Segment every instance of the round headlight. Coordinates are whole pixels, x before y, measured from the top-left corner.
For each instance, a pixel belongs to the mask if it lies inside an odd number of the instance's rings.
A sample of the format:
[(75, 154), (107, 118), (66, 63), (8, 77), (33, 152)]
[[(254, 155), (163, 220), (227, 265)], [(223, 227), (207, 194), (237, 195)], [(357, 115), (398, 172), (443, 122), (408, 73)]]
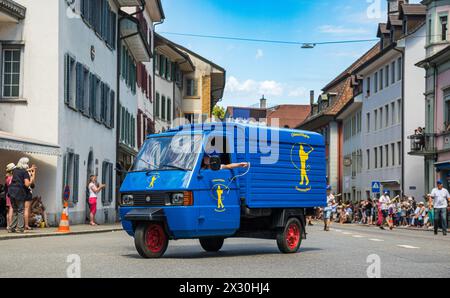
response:
[(184, 201), (184, 194), (182, 193), (173, 193), (171, 197), (171, 201), (172, 205), (182, 205)]
[(122, 198), (122, 205), (129, 206), (133, 205), (134, 204), (134, 200), (133, 195), (123, 195)]

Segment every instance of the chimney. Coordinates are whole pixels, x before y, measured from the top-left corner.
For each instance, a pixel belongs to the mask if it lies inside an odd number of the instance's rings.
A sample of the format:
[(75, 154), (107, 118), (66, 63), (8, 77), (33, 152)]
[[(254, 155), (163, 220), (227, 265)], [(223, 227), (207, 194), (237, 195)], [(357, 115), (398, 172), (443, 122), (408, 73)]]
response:
[(267, 101), (264, 96), (264, 94), (260, 100), (260, 108), (262, 109), (266, 109), (267, 107)]
[(310, 92), (310, 105), (313, 106), (315, 101), (315, 92), (316, 91), (312, 90)]

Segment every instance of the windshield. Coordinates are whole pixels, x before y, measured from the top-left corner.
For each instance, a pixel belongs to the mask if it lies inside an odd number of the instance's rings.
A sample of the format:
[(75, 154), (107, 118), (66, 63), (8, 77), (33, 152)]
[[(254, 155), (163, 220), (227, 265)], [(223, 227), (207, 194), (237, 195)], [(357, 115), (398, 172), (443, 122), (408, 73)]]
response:
[(132, 172), (141, 171), (181, 170), (188, 171), (192, 171), (200, 151), (202, 142), (202, 135), (197, 135), (193, 136), (189, 135), (183, 136), (176, 136), (153, 138), (147, 140), (138, 155), (131, 170)]

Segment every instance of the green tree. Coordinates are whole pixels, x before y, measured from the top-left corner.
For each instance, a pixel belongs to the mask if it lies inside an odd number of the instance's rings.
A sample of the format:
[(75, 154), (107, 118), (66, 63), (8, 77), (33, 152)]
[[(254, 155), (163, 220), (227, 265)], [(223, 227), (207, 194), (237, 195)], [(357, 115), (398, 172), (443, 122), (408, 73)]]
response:
[(212, 114), (216, 117), (221, 120), (223, 120), (225, 119), (225, 115), (226, 113), (225, 108), (222, 107), (217, 105), (213, 108), (213, 110)]

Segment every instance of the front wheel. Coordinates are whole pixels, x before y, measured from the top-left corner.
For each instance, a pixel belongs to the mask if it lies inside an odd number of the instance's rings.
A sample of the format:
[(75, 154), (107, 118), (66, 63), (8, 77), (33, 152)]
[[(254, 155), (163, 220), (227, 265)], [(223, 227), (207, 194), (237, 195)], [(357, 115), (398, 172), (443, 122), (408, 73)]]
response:
[(279, 250), (283, 253), (290, 254), (298, 252), (301, 245), (302, 239), (302, 226), (300, 222), (297, 218), (290, 218), (286, 224), (283, 230), (279, 231), (277, 234), (277, 243)]
[(169, 239), (167, 234), (162, 224), (160, 223), (142, 223), (137, 226), (135, 233), (135, 246), (140, 256), (144, 258), (159, 258), (163, 256), (168, 246)]
[(203, 249), (208, 252), (218, 252), (222, 247), (224, 243), (224, 238), (216, 237), (214, 238), (202, 238), (200, 239), (200, 243)]

